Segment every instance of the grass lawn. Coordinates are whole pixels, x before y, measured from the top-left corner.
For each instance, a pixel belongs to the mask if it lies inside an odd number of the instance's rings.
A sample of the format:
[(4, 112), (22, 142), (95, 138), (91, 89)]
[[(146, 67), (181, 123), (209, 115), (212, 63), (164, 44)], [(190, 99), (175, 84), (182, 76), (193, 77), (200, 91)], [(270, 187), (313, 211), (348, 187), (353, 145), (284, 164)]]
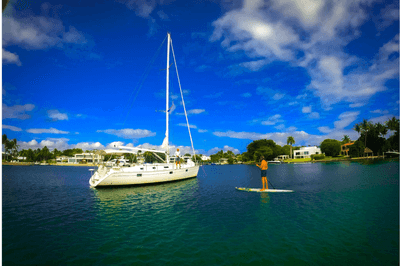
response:
[(304, 162), (311, 162), (311, 158), (302, 158), (298, 159), (289, 159), (283, 161), (289, 163)]
[[(330, 161), (346, 159), (349, 157), (341, 156), (334, 157), (330, 156), (325, 156), (323, 159), (319, 160), (314, 160), (314, 162), (323, 161)], [(312, 161), (311, 158), (302, 158), (300, 159), (290, 159), (284, 160), (284, 162), (289, 163), (306, 162), (310, 162)]]

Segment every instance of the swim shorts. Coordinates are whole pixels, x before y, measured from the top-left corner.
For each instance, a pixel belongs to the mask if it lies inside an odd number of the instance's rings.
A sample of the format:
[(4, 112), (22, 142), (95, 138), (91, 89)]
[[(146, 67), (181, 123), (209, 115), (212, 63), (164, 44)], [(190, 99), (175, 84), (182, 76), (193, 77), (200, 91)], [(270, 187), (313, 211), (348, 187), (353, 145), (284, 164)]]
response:
[(261, 170), (261, 177), (266, 177), (267, 175), (267, 170)]

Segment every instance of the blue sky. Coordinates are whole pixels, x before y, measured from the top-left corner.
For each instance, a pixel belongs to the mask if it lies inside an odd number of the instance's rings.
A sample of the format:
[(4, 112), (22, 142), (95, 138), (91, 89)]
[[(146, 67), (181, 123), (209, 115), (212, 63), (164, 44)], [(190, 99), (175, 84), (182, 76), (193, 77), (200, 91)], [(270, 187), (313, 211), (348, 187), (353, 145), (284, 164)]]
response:
[[(280, 145), (285, 145), (288, 136), (293, 136), (297, 145), (318, 145), (326, 138), (341, 140), (345, 134), (356, 140), (359, 136), (352, 126), (366, 118), (373, 122), (383, 122), (394, 116), (399, 119), (399, 1), (332, 1), (310, 0), (232, 1), (127, 1), (118, 0), (93, 2), (77, 1), (11, 1), (2, 14), (2, 132), (10, 138), (16, 138), (21, 149), (49, 147), (61, 150), (78, 147), (84, 150), (103, 149), (116, 143), (149, 148), (160, 148), (165, 134), (165, 89), (166, 44), (156, 53), (170, 31), (196, 152), (209, 155), (221, 150), (242, 153), (248, 144), (257, 139), (271, 139)], [(176, 107), (170, 115), (170, 143), (174, 152), (178, 146), (184, 152), (190, 152), (190, 140), (188, 135), (175, 71), (171, 71), (171, 101)]]

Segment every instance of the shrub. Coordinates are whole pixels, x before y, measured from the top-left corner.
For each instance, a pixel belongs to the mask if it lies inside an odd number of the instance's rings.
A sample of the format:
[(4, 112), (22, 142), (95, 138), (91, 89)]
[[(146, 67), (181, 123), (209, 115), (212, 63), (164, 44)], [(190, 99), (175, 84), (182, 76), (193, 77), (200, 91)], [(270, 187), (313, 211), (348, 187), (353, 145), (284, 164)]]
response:
[(323, 154), (313, 154), (315, 155), (311, 155), (311, 159), (314, 160), (321, 160), (325, 158), (325, 155)]

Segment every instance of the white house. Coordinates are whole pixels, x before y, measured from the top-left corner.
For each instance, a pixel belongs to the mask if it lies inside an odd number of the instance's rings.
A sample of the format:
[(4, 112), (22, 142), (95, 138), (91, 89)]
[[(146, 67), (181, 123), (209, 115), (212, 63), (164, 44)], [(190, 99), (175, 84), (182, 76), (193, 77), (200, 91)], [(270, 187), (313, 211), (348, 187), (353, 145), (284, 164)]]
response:
[(314, 146), (312, 147), (301, 147), (300, 150), (294, 150), (293, 153), (293, 158), (297, 159), (300, 158), (311, 158), (311, 155), (316, 154), (322, 154), (322, 153), (319, 147)]
[(289, 155), (280, 155), (276, 158), (273, 159), (276, 161), (282, 161), (286, 159), (289, 159)]
[(83, 160), (86, 160), (87, 163), (100, 163), (103, 161), (104, 157), (98, 154), (90, 153), (84, 153), (80, 154), (75, 154), (74, 157), (72, 157), (68, 158), (68, 163), (70, 163), (77, 164)]
[(211, 160), (210, 156), (202, 155), (201, 160), (206, 161), (207, 161)]
[(59, 156), (57, 157), (56, 158), (56, 162), (58, 163), (62, 163), (64, 161), (68, 161), (69, 157), (65, 156)]

